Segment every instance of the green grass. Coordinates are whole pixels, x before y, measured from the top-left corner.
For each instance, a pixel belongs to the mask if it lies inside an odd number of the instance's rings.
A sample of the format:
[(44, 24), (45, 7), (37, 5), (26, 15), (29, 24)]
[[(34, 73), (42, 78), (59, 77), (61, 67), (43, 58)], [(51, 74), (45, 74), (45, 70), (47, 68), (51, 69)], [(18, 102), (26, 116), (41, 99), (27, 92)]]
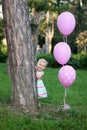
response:
[(45, 71), (45, 74), (43, 78), (44, 84), (45, 84), (48, 91), (48, 98), (40, 100), (42, 107), (39, 111), (35, 116), (30, 116), (29, 113), (24, 113), (18, 112), (15, 110), (9, 108), (9, 104), (11, 103), (11, 82), (10, 78), (7, 73), (6, 66), (6, 64), (0, 64), (0, 130), (87, 130), (87, 70), (76, 70), (77, 75), (76, 78), (75, 82), (69, 87), (69, 91), (68, 92), (66, 101), (71, 107), (71, 109), (64, 111), (62, 108), (63, 102), (64, 88), (60, 83), (58, 79), (58, 73), (59, 69), (49, 68), (48, 67)]

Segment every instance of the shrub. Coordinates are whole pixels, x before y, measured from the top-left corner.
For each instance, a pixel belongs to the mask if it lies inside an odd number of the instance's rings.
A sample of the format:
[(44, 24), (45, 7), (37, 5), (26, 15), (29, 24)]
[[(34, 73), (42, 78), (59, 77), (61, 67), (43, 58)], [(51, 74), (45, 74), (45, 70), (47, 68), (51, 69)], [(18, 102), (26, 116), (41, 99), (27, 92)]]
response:
[(87, 54), (81, 54), (80, 59), (80, 61), (81, 67), (85, 68), (83, 67), (87, 68)]
[(47, 60), (48, 62), (48, 66), (50, 67), (54, 67), (55, 68), (60, 66), (61, 65), (57, 63), (59, 62), (57, 62), (52, 54), (38, 54), (37, 56), (37, 60), (40, 60), (38, 59), (43, 58)]
[(2, 63), (6, 63), (7, 59), (7, 47), (2, 45), (0, 47), (0, 62)]
[[(67, 64), (70, 65), (75, 68), (85, 68), (83, 67), (87, 68), (87, 54), (72, 54), (71, 58), (70, 59)], [(43, 58), (47, 60), (48, 62), (48, 67), (53, 67), (54, 68), (62, 66), (62, 65), (59, 64), (55, 59), (53, 55), (54, 54), (38, 54), (37, 56), (37, 60), (41, 58)]]
[(76, 54), (72, 55), (68, 63), (70, 65), (74, 67), (75, 68), (80, 68), (81, 66), (79, 61), (80, 59), (80, 55), (74, 55)]

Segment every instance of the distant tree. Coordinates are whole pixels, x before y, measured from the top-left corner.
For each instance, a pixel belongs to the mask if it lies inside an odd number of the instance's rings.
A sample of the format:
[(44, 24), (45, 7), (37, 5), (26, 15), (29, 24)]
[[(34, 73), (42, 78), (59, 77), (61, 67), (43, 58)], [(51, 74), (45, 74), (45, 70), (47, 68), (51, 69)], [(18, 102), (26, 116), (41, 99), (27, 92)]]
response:
[(28, 0), (29, 15), (30, 20), (29, 18), (30, 22), (31, 32), (32, 40), (34, 44), (34, 48), (35, 52), (36, 55), (36, 50), (38, 42), (38, 40), (39, 26), (40, 22), (44, 19), (45, 14), (44, 11), (44, 7), (46, 7), (45, 4), (46, 6), (46, 1), (48, 0), (42, 0), (44, 1), (40, 0)]
[(78, 53), (82, 53), (80, 52), (84, 50), (85, 53), (87, 53), (87, 31), (82, 31), (84, 32), (79, 33), (76, 39), (76, 43), (78, 48)]
[[(28, 0), (29, 6), (29, 13), (31, 17), (31, 21), (32, 35), (32, 39), (34, 40), (35, 46), (37, 46), (38, 40), (38, 35), (40, 36), (42, 31), (43, 34), (41, 35), (44, 35), (45, 43), (45, 53), (51, 53), (52, 47), (52, 41), (54, 34), (54, 20), (55, 16), (54, 18), (55, 14), (54, 16), (55, 12), (55, 8), (58, 9), (58, 7), (57, 7), (59, 3), (60, 0), (49, 0), (51, 1), (45, 0), (37, 0), (31, 1), (33, 0)], [(42, 25), (45, 24), (45, 26)], [(42, 21), (43, 19), (43, 23)]]
[(79, 0), (79, 2), (78, 2), (76, 7), (75, 10), (76, 18), (77, 22), (76, 31), (77, 32), (76, 39), (76, 44), (78, 49), (78, 53), (80, 53), (83, 49), (86, 53), (87, 51), (87, 36), (86, 38), (87, 32), (87, 0), (83, 1), (85, 0)]

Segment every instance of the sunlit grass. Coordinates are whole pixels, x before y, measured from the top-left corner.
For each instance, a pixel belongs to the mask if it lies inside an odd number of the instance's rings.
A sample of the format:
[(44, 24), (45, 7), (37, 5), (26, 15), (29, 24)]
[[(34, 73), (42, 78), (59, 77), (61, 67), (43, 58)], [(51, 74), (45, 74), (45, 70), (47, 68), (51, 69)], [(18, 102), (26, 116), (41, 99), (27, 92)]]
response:
[(11, 82), (10, 78), (7, 73), (6, 64), (0, 64), (0, 130), (87, 130), (87, 103), (86, 105), (87, 99), (87, 70), (76, 70), (77, 75), (76, 78), (75, 82), (69, 87), (69, 90), (67, 94), (66, 102), (70, 105), (71, 109), (66, 111), (62, 110), (63, 100), (64, 92), (64, 88), (60, 83), (58, 79), (58, 74), (59, 68), (57, 69), (52, 68), (48, 68), (45, 70), (45, 74), (43, 78), (43, 80), (48, 92), (48, 97), (45, 99), (40, 100), (41, 104), (41, 109), (38, 110), (38, 113), (32, 116), (29, 115), (29, 113), (22, 113), (12, 109), (9, 109), (9, 105), (11, 102)]

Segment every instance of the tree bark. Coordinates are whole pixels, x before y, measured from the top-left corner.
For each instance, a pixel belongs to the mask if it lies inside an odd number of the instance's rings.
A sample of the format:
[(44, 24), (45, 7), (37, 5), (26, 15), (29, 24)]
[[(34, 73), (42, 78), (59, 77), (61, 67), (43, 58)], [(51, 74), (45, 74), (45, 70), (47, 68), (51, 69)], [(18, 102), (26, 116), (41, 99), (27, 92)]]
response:
[[(54, 34), (54, 18), (53, 13), (50, 14), (49, 10), (46, 15), (46, 23), (47, 25), (45, 33), (46, 34), (45, 39), (45, 46), (46, 54), (50, 54), (52, 50), (52, 41)], [(49, 26), (51, 19), (52, 21), (51, 26)]]
[(30, 111), (35, 111), (37, 107), (37, 98), (36, 87), (35, 68), (35, 64), (34, 47), (32, 42), (30, 26), (29, 21), (28, 11), (27, 0), (4, 0), (2, 1), (3, 9), (3, 13), (5, 26), (7, 43), (8, 47), (8, 56), (10, 68), (11, 77), (12, 81), (12, 102), (14, 106), (23, 108)]

